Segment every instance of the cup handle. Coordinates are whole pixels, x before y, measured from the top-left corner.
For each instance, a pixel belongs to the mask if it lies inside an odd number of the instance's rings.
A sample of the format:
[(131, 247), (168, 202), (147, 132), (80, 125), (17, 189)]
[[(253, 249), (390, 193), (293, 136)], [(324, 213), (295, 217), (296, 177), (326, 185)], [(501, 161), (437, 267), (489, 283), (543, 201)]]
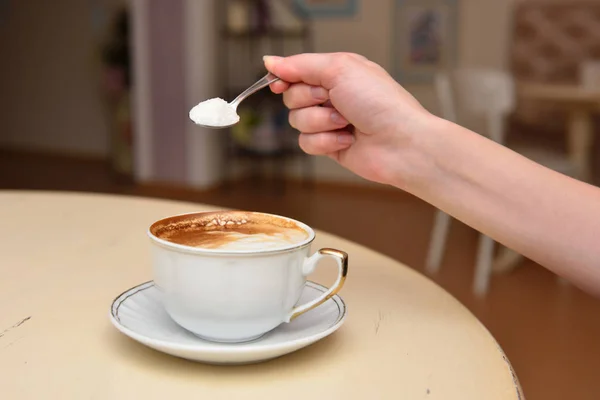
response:
[(305, 260), (303, 268), (303, 275), (307, 276), (312, 273), (321, 259), (325, 257), (331, 257), (336, 260), (339, 270), (337, 279), (333, 285), (323, 295), (316, 299), (300, 306), (295, 307), (288, 316), (286, 322), (289, 322), (302, 314), (319, 306), (339, 292), (344, 284), (348, 270), (348, 254), (339, 250), (328, 248), (323, 248)]

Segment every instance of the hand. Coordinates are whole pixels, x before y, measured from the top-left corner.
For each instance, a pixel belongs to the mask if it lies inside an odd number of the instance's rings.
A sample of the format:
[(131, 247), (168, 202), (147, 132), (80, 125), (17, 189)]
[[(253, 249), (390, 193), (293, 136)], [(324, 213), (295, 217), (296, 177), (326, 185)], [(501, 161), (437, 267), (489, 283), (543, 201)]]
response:
[(283, 101), (290, 110), (289, 119), (291, 126), (300, 131), (299, 145), (308, 154), (329, 156), (346, 168), (366, 179), (381, 183), (398, 185), (398, 177), (402, 177), (416, 160), (411, 151), (411, 145), (430, 114), (381, 67), (359, 55), (344, 53), (327, 54), (301, 54), (284, 58), (271, 56), (265, 56), (265, 67), (282, 80), (271, 85), (271, 90), (276, 93), (283, 93)]

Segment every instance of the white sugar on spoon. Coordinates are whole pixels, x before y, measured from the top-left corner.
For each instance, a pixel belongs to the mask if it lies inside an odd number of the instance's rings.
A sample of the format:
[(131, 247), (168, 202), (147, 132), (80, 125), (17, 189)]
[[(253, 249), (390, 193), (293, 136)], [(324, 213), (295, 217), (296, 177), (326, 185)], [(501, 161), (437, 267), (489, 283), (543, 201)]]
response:
[(231, 104), (220, 98), (213, 98), (204, 101), (195, 106), (189, 111), (189, 118), (197, 124), (208, 127), (224, 127), (231, 126), (238, 122), (240, 118), (237, 113), (235, 108)]
[(252, 94), (280, 79), (269, 73), (262, 78), (243, 92), (230, 103), (220, 98), (213, 98), (203, 101), (192, 108), (189, 113), (190, 119), (198, 125), (209, 128), (226, 128), (234, 125), (241, 119), (237, 113), (237, 106), (246, 98)]

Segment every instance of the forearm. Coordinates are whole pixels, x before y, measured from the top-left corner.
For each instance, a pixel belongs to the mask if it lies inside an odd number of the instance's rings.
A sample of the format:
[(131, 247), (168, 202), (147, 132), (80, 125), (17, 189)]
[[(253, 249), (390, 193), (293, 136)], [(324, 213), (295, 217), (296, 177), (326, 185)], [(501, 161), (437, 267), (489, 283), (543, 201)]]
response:
[(528, 257), (590, 291), (600, 294), (600, 189), (575, 180), (541, 166), (510, 150), (461, 127), (446, 121), (434, 118), (428, 131), (415, 141), (416, 152), (423, 155), (424, 174), (407, 187), (410, 192), (503, 244)]

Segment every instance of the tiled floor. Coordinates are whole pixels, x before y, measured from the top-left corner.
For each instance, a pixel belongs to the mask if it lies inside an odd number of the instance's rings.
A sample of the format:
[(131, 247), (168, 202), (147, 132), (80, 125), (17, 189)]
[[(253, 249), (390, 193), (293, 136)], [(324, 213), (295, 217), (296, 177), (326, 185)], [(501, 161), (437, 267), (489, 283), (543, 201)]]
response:
[[(433, 279), (464, 303), (487, 327), (500, 343), (513, 363), (528, 399), (600, 399), (600, 300), (592, 298), (573, 287), (559, 284), (553, 275), (534, 263), (528, 261), (512, 273), (494, 277), (489, 295), (483, 299), (475, 299), (470, 291), (477, 233), (458, 222), (452, 225), (451, 236), (441, 273)], [(183, 189), (141, 188), (112, 182), (104, 164), (97, 162), (0, 152), (0, 188), (16, 188), (90, 191), (133, 194), (169, 198), (278, 213), (297, 218), (318, 228), (353, 240), (393, 257), (413, 268), (422, 271), (433, 214), (432, 207), (406, 194), (396, 191), (317, 185), (311, 190), (291, 182), (283, 195), (274, 195), (267, 186), (236, 185), (227, 193), (220, 191), (199, 193)]]

